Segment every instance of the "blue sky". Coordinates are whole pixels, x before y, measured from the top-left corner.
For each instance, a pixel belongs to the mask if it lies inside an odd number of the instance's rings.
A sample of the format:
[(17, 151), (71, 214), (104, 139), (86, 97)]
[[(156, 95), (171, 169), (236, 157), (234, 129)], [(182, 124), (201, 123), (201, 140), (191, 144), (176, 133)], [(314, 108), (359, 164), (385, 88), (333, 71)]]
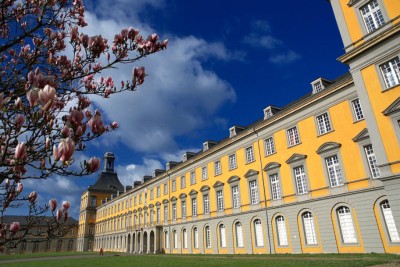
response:
[[(348, 68), (335, 60), (343, 53), (343, 47), (329, 1), (267, 1), (263, 0), (229, 1), (139, 0), (104, 0), (86, 2), (88, 26), (86, 30), (89, 34), (101, 34), (111, 40), (114, 34), (124, 27), (130, 26), (140, 29), (144, 35), (156, 32), (164, 39), (169, 38), (169, 49), (138, 62), (135, 66), (145, 65), (148, 76), (144, 84), (137, 92), (112, 96), (110, 100), (92, 99), (96, 106), (102, 110), (106, 120), (119, 122), (121, 128), (92, 143), (86, 153), (74, 155), (79, 160), (93, 156), (102, 157), (106, 151), (113, 151), (117, 157), (116, 168), (122, 183), (126, 185), (157, 168), (164, 168), (167, 161), (180, 161), (184, 151), (199, 151), (206, 140), (221, 140), (227, 136), (229, 127), (236, 125), (247, 125), (263, 117), (263, 108), (270, 105), (283, 106), (311, 91), (311, 82), (319, 77), (334, 79), (346, 72)], [(67, 199), (72, 202), (72, 216), (78, 218), (80, 194), (96, 180), (97, 174), (89, 177), (73, 178), (53, 177), (45, 181), (31, 182), (26, 185), (27, 191), (33, 189), (39, 191), (42, 202), (55, 196), (60, 200)], [(116, 80), (129, 79), (133, 66), (123, 66), (116, 72), (111, 73)]]

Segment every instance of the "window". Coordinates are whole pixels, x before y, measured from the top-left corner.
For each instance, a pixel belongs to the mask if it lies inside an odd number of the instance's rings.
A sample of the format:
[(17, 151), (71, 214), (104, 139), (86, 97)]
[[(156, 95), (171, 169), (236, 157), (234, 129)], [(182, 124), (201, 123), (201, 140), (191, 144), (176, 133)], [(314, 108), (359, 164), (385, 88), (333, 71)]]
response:
[(181, 210), (182, 214), (182, 218), (186, 218), (186, 201), (181, 201), (181, 206), (182, 212)]
[(272, 197), (273, 200), (280, 199), (281, 197), (281, 191), (279, 178), (277, 173), (273, 174), (272, 174), (269, 176), (270, 180), (271, 191)]
[(368, 32), (369, 33), (375, 30), (381, 26), (385, 23), (383, 15), (381, 10), (378, 4), (377, 0), (373, 0), (368, 3), (360, 8), (360, 11), (365, 24), (366, 28)]
[(161, 193), (160, 192), (160, 187), (161, 186), (157, 187), (157, 197), (160, 197)]
[(168, 206), (164, 206), (164, 222), (167, 222), (168, 220)]
[(137, 204), (137, 197), (135, 195), (134, 200), (134, 206), (138, 205)]
[(207, 166), (203, 166), (205, 167), (202, 167), (202, 180), (207, 180), (208, 178), (208, 173)]
[(50, 250), (51, 248), (51, 241), (49, 240), (47, 240), (45, 244), (45, 250)]
[(372, 178), (379, 178), (380, 176), (380, 172), (378, 167), (377, 164), (376, 158), (373, 150), (372, 145), (368, 145), (364, 147), (364, 148), (368, 163)]
[(225, 229), (226, 230), (224, 225), (222, 223), (219, 227), (220, 241), (220, 247), (225, 248), (226, 246), (226, 233)]
[(169, 248), (169, 238), (168, 231), (165, 231), (164, 234), (164, 242), (165, 248)]
[(276, 152), (274, 142), (273, 137), (272, 137), (265, 139), (265, 152), (267, 156), (275, 153)]
[(154, 198), (154, 191), (152, 188), (150, 191), (150, 199), (153, 200)]
[(244, 247), (243, 235), (242, 224), (239, 222), (238, 221), (235, 225), (236, 237), (236, 243), (237, 247)]
[(299, 135), (298, 132), (297, 127), (293, 127), (287, 130), (288, 146), (293, 146), (300, 143)]
[(197, 184), (196, 183), (196, 176), (195, 171), (192, 171), (190, 174), (190, 181), (191, 185)]
[(211, 234), (210, 227), (208, 226), (206, 226), (205, 229), (206, 244), (206, 248), (211, 248)]
[(186, 177), (185, 176), (181, 176), (181, 189), (185, 188), (186, 186)]
[(256, 246), (264, 246), (264, 237), (262, 227), (262, 223), (260, 219), (256, 219), (255, 221), (254, 219), (254, 226), (255, 236), (255, 240)]
[(151, 210), (150, 213), (150, 223), (152, 224), (154, 221), (154, 210)]
[(176, 190), (176, 180), (172, 180), (172, 192), (175, 192)]
[(164, 185), (164, 195), (167, 195), (168, 193), (168, 185), (166, 182)]
[(314, 85), (314, 91), (315, 93), (319, 92), (323, 89), (322, 86), (321, 82), (316, 82)]
[(193, 230), (193, 244), (194, 248), (198, 248), (199, 247), (198, 242), (198, 230), (196, 226)]
[(233, 208), (239, 208), (240, 206), (240, 202), (239, 187), (237, 186), (233, 186), (232, 189), (232, 196), (233, 204)]
[(326, 133), (332, 131), (332, 129), (330, 121), (327, 113), (324, 113), (316, 117), (318, 126), (318, 133), (321, 135)]
[(295, 179), (297, 188), (298, 194), (303, 194), (308, 193), (308, 188), (305, 173), (303, 165), (298, 167), (294, 168)]
[(173, 232), (173, 241), (174, 249), (177, 249), (178, 247), (178, 239), (177, 232), (175, 229)]
[(398, 233), (390, 206), (388, 200), (386, 200), (381, 203), (382, 212), (383, 212), (386, 227), (389, 234), (390, 240), (392, 242), (400, 242), (400, 238)]
[(204, 204), (204, 214), (208, 214), (210, 213), (210, 209), (209, 196), (208, 194), (207, 194), (203, 196)]
[(342, 206), (337, 209), (337, 211), (340, 227), (343, 243), (357, 243), (357, 240), (352, 217), (349, 207)]
[(358, 100), (360, 99), (356, 99), (351, 102), (352, 104), (353, 109), (356, 121), (358, 121), (364, 119), (364, 116), (360, 101)]
[(306, 244), (310, 245), (314, 245), (317, 244), (317, 239), (314, 222), (313, 216), (311, 212), (306, 212), (302, 215), (304, 230), (305, 234), (305, 238)]
[(39, 249), (39, 241), (34, 241), (33, 244), (34, 242), (33, 246), (34, 244), (33, 249), (34, 251), (38, 251)]
[(63, 242), (61, 239), (57, 241), (57, 245), (56, 249), (57, 251), (61, 251), (62, 249)]
[(223, 191), (221, 190), (219, 190), (216, 192), (217, 196), (217, 209), (218, 211), (222, 211), (224, 210), (224, 206)]
[(237, 168), (236, 157), (236, 156), (237, 155), (233, 154), (229, 156), (229, 169), (232, 170)]
[(192, 198), (192, 216), (197, 216), (197, 200), (196, 198)]
[(249, 147), (245, 149), (246, 159), (246, 163), (250, 163), (254, 161), (255, 161), (254, 154), (254, 150), (252, 146), (250, 147)]
[(142, 195), (139, 195), (139, 204), (142, 204)]
[(324, 159), (326, 160), (325, 161), (329, 178), (330, 183), (331, 187), (334, 187), (343, 185), (343, 180), (339, 164), (338, 157), (335, 155)]
[(216, 161), (215, 163), (214, 161), (214, 172), (215, 176), (220, 175), (222, 173), (221, 168), (221, 163), (220, 161)]
[(21, 251), (26, 251), (27, 245), (27, 241), (25, 240), (24, 239), (21, 243)]
[(96, 198), (97, 197), (93, 196), (91, 198), (91, 206), (96, 206)]
[(183, 248), (187, 249), (187, 230), (185, 229), (183, 229), (182, 233), (183, 237), (182, 235), (183, 243)]
[(255, 180), (251, 181), (249, 183), (250, 190), (251, 204), (259, 204), (258, 193), (257, 181)]
[(156, 217), (157, 223), (158, 224), (160, 224), (160, 208), (157, 208), (156, 212), (156, 216), (157, 218)]
[(381, 71), (387, 88), (389, 88), (397, 85), (400, 84), (400, 62), (399, 57), (397, 57), (381, 65), (380, 66)]
[(278, 216), (276, 219), (276, 223), (278, 239), (278, 245), (281, 246), (286, 246), (288, 245), (288, 241), (286, 228), (286, 224), (283, 216)]
[(177, 214), (176, 207), (176, 203), (173, 203), (172, 206), (172, 219), (175, 220), (176, 220)]

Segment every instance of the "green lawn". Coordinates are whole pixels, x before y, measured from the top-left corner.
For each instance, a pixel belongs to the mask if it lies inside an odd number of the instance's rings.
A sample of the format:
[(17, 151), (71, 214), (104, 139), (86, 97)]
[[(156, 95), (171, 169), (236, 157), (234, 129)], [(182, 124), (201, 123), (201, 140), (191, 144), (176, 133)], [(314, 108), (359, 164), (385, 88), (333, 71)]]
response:
[[(36, 266), (45, 267), (61, 267), (65, 266), (84, 267), (117, 267), (142, 266), (149, 267), (153, 266), (168, 267), (182, 266), (189, 267), (214, 266), (245, 267), (249, 266), (254, 267), (260, 266), (267, 267), (303, 267), (307, 266), (318, 267), (339, 267), (349, 267), (368, 266), (392, 262), (393, 263), (400, 263), (400, 256), (387, 254), (341, 254), (291, 255), (292, 254), (282, 255), (143, 255), (139, 256), (133, 255), (126, 255), (114, 256), (114, 254), (108, 254), (104, 256), (82, 254), (75, 253), (71, 256), (81, 255), (84, 257), (79, 259), (67, 258), (60, 258), (60, 253), (56, 259), (33, 259), (27, 262), (6, 262), (7, 266), (11, 266), (32, 267)], [(6, 260), (11, 259), (11, 256), (1, 256), (1, 260)], [(26, 254), (22, 256), (26, 257)], [(2, 264), (0, 259), (0, 265)]]

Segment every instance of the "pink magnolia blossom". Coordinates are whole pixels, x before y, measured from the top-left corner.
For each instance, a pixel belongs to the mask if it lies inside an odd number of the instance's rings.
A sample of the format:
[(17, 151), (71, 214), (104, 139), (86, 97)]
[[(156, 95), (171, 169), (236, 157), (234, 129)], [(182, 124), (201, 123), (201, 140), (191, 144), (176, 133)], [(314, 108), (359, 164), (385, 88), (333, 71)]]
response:
[(83, 118), (84, 120), (84, 116), (83, 112), (75, 109), (72, 109), (70, 113), (69, 119), (71, 123), (74, 127), (74, 128), (80, 126), (82, 123)]
[(136, 83), (140, 85), (141, 84), (144, 82), (144, 78), (146, 74), (145, 73), (145, 68), (143, 67), (136, 68), (136, 66), (133, 71), (133, 77), (134, 83)]
[(51, 143), (51, 142), (50, 138), (47, 137), (45, 142), (45, 146), (47, 150), (50, 149)]
[(5, 179), (5, 185), (6, 189), (8, 189), (10, 185), (10, 180), (9, 179)]
[(14, 235), (16, 233), (20, 230), (21, 226), (20, 228), (20, 223), (18, 222), (14, 222), (10, 224), (10, 233), (11, 231)]
[(111, 127), (114, 129), (118, 128), (119, 127), (118, 122), (115, 122), (115, 121), (111, 123)]
[(37, 90), (31, 90), (27, 92), (27, 98), (30, 104), (30, 108), (31, 107), (37, 106), (36, 105), (38, 101), (39, 95)]
[(59, 158), (62, 162), (66, 162), (71, 160), (74, 153), (75, 148), (75, 144), (73, 140), (69, 137), (65, 139), (61, 139), (60, 142), (58, 146), (58, 155), (61, 157)]
[(34, 203), (36, 201), (37, 197), (37, 193), (34, 191), (33, 191), (29, 194), (28, 199), (30, 203)]
[(100, 112), (96, 112), (96, 114), (92, 117), (91, 118), (88, 123), (89, 127), (91, 128), (92, 132), (96, 134), (100, 134), (104, 132), (105, 130), (103, 122), (99, 113)]
[(43, 90), (39, 90), (38, 94), (39, 98), (39, 102), (42, 106), (42, 109), (46, 111), (47, 111), (53, 107), (56, 96), (56, 92), (55, 88), (51, 87), (50, 85), (46, 85)]
[(64, 138), (69, 137), (70, 137), (71, 130), (68, 126), (64, 126), (62, 130), (61, 129), (61, 134)]
[(23, 190), (23, 184), (20, 182), (18, 182), (17, 187), (17, 193), (20, 194)]
[(160, 45), (161, 49), (166, 49), (168, 45), (168, 39), (167, 39), (163, 41), (162, 41)]
[(100, 159), (95, 157), (93, 157), (87, 162), (86, 169), (88, 173), (91, 173), (95, 172), (99, 169), (100, 165)]
[(27, 151), (25, 142), (22, 142), (17, 145), (15, 149), (15, 153), (14, 158), (17, 160), (22, 160), (26, 159), (27, 155)]
[(21, 109), (23, 108), (23, 104), (21, 99), (19, 96), (16, 100), (14, 105), (16, 109)]
[(63, 214), (63, 210), (62, 209), (58, 209), (57, 211), (56, 218), (57, 221), (61, 221), (59, 220), (61, 219)]
[(15, 119), (16, 129), (19, 130), (20, 130), (25, 121), (25, 119), (24, 115), (20, 114), (18, 114)]
[(53, 152), (54, 160), (57, 161), (60, 159), (61, 155), (62, 154), (58, 152), (60, 151), (58, 150), (56, 145), (53, 145)]
[(50, 200), (49, 201), (49, 207), (52, 212), (54, 212), (56, 210), (57, 206), (57, 201), (56, 199), (52, 199)]
[(62, 206), (65, 212), (66, 211), (68, 210), (70, 206), (70, 202), (68, 201), (64, 201), (62, 202)]
[(12, 99), (9, 97), (4, 98), (4, 93), (0, 93), (0, 109), (2, 109), (4, 104), (5, 105)]

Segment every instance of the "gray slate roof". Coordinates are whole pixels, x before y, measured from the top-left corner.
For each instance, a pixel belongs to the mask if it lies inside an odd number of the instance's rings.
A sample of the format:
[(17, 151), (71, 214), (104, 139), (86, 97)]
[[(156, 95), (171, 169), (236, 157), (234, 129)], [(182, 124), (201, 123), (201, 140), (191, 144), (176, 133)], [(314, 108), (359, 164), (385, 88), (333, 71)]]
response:
[[(3, 223), (5, 223), (8, 225), (12, 223), (13, 222), (18, 222), (23, 226), (27, 224), (27, 216), (17, 215), (5, 215), (3, 218)], [(78, 223), (78, 221), (73, 218), (69, 217), (67, 220), (67, 225), (79, 224)], [(55, 219), (51, 216), (45, 216), (44, 219), (54, 220), (52, 219)], [(45, 225), (44, 222), (43, 225)]]
[(113, 172), (108, 172), (104, 171), (99, 174), (99, 175), (94, 185), (90, 185), (89, 190), (103, 191), (108, 192), (115, 192), (119, 191), (122, 192), (124, 191), (124, 187), (119, 180), (118, 177), (117, 173)]

